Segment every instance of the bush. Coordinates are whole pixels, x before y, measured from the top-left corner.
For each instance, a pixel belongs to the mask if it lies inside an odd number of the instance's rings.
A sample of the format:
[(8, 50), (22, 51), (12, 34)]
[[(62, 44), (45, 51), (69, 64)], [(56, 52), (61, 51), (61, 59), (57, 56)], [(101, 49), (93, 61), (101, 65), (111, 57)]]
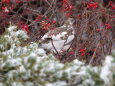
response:
[(69, 63), (64, 63), (66, 64), (61, 63), (51, 54), (47, 56), (45, 51), (44, 50), (40, 48), (38, 44), (34, 42), (24, 47), (20, 46), (21, 42), (22, 41), (27, 39), (28, 37), (25, 31), (19, 30), (18, 31), (16, 26), (10, 26), (7, 30), (5, 34), (0, 37), (3, 40), (1, 41), (0, 42), (0, 86), (28, 86), (26, 85), (33, 86), (114, 86), (115, 84), (115, 60), (115, 51), (112, 56), (107, 56), (104, 63), (103, 62), (103, 66), (99, 66), (93, 67), (91, 65), (87, 65), (87, 66), (82, 62), (78, 61), (77, 59)]

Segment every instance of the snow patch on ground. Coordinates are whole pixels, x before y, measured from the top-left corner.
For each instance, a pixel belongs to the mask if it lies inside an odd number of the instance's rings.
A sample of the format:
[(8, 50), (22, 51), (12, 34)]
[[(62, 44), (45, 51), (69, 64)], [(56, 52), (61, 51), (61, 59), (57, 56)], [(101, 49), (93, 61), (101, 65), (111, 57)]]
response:
[(110, 83), (110, 79), (112, 78), (111, 70), (110, 67), (111, 69), (113, 59), (112, 56), (107, 56), (105, 60), (104, 65), (102, 68), (100, 75), (101, 79), (103, 79), (106, 84)]

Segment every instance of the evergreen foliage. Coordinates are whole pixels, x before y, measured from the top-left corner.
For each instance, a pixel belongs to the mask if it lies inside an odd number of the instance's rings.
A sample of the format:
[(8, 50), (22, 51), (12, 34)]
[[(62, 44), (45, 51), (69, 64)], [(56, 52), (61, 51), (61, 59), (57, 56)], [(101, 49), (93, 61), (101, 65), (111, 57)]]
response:
[(93, 67), (89, 65), (86, 66), (84, 63), (77, 60), (72, 61), (71, 63), (67, 63), (63, 64), (58, 61), (53, 55), (46, 55), (45, 51), (36, 43), (32, 43), (26, 46), (20, 46), (21, 42), (28, 38), (25, 31), (19, 30), (18, 30), (16, 26), (10, 26), (4, 34), (0, 38), (0, 86), (115, 86), (115, 56), (114, 52), (112, 56), (107, 56), (102, 66), (99, 66)]

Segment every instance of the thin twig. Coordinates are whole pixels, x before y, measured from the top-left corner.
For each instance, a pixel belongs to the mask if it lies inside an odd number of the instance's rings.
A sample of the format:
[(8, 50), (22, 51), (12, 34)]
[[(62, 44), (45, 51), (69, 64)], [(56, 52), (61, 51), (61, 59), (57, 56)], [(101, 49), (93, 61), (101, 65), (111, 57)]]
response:
[(93, 55), (89, 63), (90, 65), (92, 63), (94, 59), (99, 46), (100, 42), (98, 42), (97, 46)]
[(51, 42), (53, 47), (55, 50), (57, 54), (58, 56), (59, 54), (53, 43), (53, 41), (51, 37)]

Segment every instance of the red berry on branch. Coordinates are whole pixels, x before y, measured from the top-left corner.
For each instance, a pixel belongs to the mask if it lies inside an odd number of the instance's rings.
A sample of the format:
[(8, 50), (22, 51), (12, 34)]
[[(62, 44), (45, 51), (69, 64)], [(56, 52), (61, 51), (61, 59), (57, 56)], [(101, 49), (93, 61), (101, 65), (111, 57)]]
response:
[(9, 4), (10, 2), (10, 0), (2, 0), (3, 3), (5, 3)]
[(111, 25), (109, 24), (105, 24), (105, 25), (107, 29), (111, 29)]

